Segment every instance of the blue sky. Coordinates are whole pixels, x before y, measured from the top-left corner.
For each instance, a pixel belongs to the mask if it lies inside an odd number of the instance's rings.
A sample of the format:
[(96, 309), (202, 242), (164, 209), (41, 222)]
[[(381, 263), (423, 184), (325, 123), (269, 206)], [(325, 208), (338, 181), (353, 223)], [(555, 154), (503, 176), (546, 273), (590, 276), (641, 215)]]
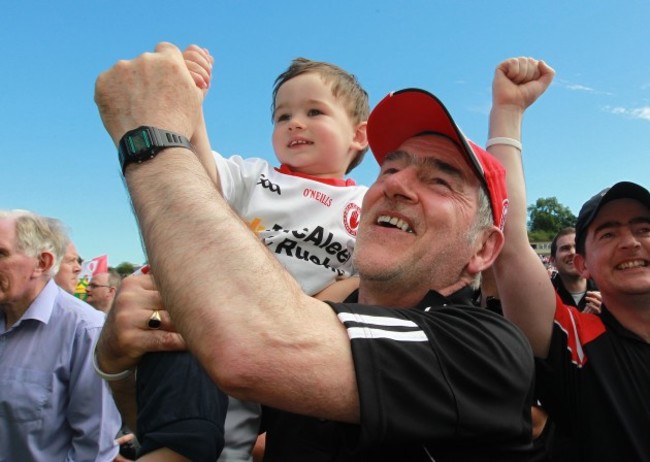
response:
[[(270, 94), (274, 78), (297, 56), (333, 62), (356, 74), (369, 93), (373, 107), (388, 91), (409, 87), (423, 87), (443, 99), (466, 135), (482, 144), (486, 139), (491, 80), (495, 66), (507, 57), (526, 55), (545, 60), (558, 71), (554, 84), (526, 115), (523, 140), (529, 204), (541, 197), (555, 196), (576, 214), (584, 201), (604, 187), (623, 179), (649, 186), (650, 158), (650, 2), (638, 0), (567, 1), (441, 0), (331, 0), (326, 2), (227, 0), (176, 2), (167, 0), (55, 1), (4, 1), (0, 13), (0, 138), (0, 208), (25, 208), (64, 220), (83, 258), (107, 254), (113, 267), (123, 261), (141, 263), (144, 259), (137, 228), (119, 170), (116, 151), (101, 123), (93, 98), (95, 78), (118, 60), (132, 58), (165, 40), (184, 48), (193, 42), (208, 48), (216, 58), (213, 85), (204, 105), (211, 145), (225, 155), (237, 154), (274, 159), (271, 147)], [(371, 184), (378, 170), (371, 154), (351, 175), (360, 183)]]

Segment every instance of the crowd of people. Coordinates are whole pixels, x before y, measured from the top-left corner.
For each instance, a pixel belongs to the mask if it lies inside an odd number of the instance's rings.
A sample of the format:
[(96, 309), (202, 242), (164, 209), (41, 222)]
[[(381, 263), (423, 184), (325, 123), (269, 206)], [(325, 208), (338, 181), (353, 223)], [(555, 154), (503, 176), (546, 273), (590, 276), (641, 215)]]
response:
[[(151, 266), (123, 280), (113, 269), (92, 276), (84, 302), (72, 296), (81, 269), (79, 256), (61, 221), (25, 211), (0, 211), (0, 442), (0, 461), (80, 460), (231, 461), (650, 461), (650, 366), (650, 193), (640, 185), (621, 181), (586, 200), (573, 227), (560, 230), (552, 242), (548, 269), (528, 241), (521, 124), (524, 112), (548, 89), (555, 70), (534, 58), (510, 58), (496, 67), (486, 149), (465, 137), (442, 102), (428, 91), (411, 87), (390, 93), (370, 112), (368, 97), (355, 76), (333, 64), (298, 58), (276, 79), (272, 95), (273, 147), (279, 166), (254, 158), (224, 157), (212, 150), (201, 106), (210, 85), (213, 59), (205, 49), (192, 45), (183, 52), (163, 42), (152, 52), (117, 64), (97, 78), (95, 98), (105, 128), (114, 141)], [(381, 169), (376, 181), (367, 188), (347, 178), (369, 148)], [(128, 443), (138, 454), (120, 451)]]

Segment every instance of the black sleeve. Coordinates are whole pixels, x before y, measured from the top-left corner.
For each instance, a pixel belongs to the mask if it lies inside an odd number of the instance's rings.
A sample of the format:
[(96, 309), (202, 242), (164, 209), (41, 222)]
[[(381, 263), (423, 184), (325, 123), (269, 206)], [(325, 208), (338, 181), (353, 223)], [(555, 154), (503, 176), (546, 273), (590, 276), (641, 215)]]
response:
[(465, 445), (504, 444), (527, 446), (530, 442), (530, 411), (533, 383), (533, 357), (529, 344), (518, 329), (505, 319), (486, 310), (472, 307), (440, 307), (429, 311), (379, 308), (350, 304), (331, 304), (347, 329), (351, 342), (361, 405), (361, 446), (371, 446), (381, 442), (395, 444), (407, 441), (455, 441)]
[(168, 353), (151, 353), (144, 356), (137, 369), (136, 396), (138, 409), (137, 422), (137, 437), (142, 446), (139, 456), (165, 446), (193, 461), (215, 462), (222, 450), (224, 445), (224, 424), (228, 403), (227, 397), (212, 381), (196, 359), (191, 354), (184, 352), (170, 352)]

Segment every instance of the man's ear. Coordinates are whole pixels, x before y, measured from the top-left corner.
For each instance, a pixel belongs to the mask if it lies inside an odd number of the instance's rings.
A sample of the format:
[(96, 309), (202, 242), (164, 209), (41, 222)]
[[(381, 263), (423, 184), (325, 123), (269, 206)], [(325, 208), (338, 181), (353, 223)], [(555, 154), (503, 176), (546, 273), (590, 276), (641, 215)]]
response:
[(588, 279), (591, 277), (588, 269), (587, 268), (586, 262), (583, 256), (579, 254), (575, 254), (573, 263), (576, 270), (580, 273), (581, 277)]
[(474, 253), (471, 257), (467, 267), (468, 271), (472, 274), (476, 274), (490, 267), (498, 256), (504, 244), (504, 234), (495, 226), (492, 227), (481, 230), (475, 238), (474, 247)]
[(53, 253), (49, 251), (42, 251), (38, 256), (38, 260), (36, 268), (34, 269), (35, 275), (39, 276), (45, 274), (49, 272), (53, 266), (55, 261), (55, 258)]
[(354, 134), (352, 148), (356, 151), (360, 151), (365, 149), (368, 147), (367, 130), (367, 121), (359, 123), (356, 127)]

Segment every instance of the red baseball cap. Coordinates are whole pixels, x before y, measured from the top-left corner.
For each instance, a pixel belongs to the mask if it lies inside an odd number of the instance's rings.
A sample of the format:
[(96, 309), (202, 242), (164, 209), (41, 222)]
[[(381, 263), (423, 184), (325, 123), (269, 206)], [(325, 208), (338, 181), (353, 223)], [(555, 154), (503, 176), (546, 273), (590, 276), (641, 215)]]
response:
[(429, 132), (441, 134), (454, 141), (465, 154), (490, 199), (494, 224), (503, 230), (508, 204), (505, 170), (501, 163), (489, 153), (465, 137), (441, 101), (432, 94), (422, 89), (409, 88), (390, 93), (374, 108), (368, 119), (367, 132), (369, 146), (378, 162), (381, 166), (386, 155), (398, 149), (408, 139)]

